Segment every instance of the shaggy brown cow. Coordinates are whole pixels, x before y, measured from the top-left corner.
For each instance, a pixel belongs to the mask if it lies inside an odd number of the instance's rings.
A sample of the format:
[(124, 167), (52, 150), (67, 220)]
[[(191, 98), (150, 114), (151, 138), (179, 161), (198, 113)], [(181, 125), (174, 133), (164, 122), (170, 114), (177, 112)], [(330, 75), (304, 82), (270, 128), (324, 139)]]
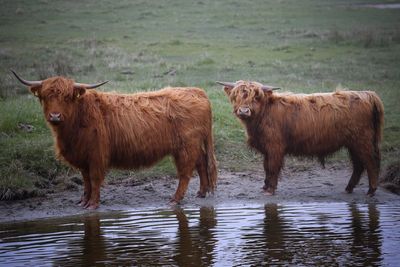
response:
[(383, 105), (376, 93), (369, 91), (339, 91), (332, 93), (300, 94), (278, 93), (272, 91), (277, 88), (253, 82), (239, 81), (235, 83), (216, 82), (222, 85), (232, 104), (234, 112), (247, 129), (248, 141), (249, 146), (256, 149), (264, 155), (265, 182), (264, 188), (266, 195), (273, 195), (277, 187), (278, 177), (283, 164), (285, 155), (318, 157), (323, 165), (325, 157), (344, 147), (348, 149), (353, 165), (353, 173), (346, 188), (347, 193), (351, 193), (359, 181), (363, 170), (367, 170), (369, 181), (369, 195), (373, 195), (377, 188), (380, 165), (380, 155), (379, 144), (382, 136), (383, 118)]
[(212, 135), (212, 117), (210, 103), (204, 91), (197, 88), (166, 88), (158, 91), (129, 94), (106, 93), (89, 90), (105, 83), (101, 83), (92, 85), (76, 83), (72, 80), (61, 77), (55, 77), (40, 81), (25, 81), (13, 72), (22, 83), (29, 86), (32, 93), (39, 98), (46, 119), (54, 137), (56, 153), (60, 158), (81, 171), (84, 182), (84, 191), (80, 203), (83, 207), (93, 209), (98, 208), (100, 195), (100, 187), (104, 179), (104, 175), (109, 168), (132, 168), (149, 167), (167, 155), (171, 155), (176, 165), (179, 181), (177, 190), (171, 201), (178, 202), (183, 198), (194, 169), (198, 171), (200, 178), (200, 189), (197, 196), (205, 197), (206, 193), (215, 190), (217, 174)]

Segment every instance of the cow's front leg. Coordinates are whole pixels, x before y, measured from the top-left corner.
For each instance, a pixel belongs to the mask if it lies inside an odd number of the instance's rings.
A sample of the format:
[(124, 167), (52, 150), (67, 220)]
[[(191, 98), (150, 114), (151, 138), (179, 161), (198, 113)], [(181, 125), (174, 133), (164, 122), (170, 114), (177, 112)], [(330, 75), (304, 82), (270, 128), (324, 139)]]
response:
[(188, 185), (192, 175), (195, 168), (196, 157), (192, 155), (188, 155), (184, 152), (181, 153), (174, 157), (175, 163), (177, 170), (179, 181), (178, 187), (174, 195), (170, 201), (171, 204), (179, 204), (179, 202), (183, 199), (188, 187)]
[(94, 210), (92, 209), (96, 209), (99, 207), (100, 197), (100, 188), (102, 183), (104, 179), (105, 172), (99, 168), (98, 169), (92, 168), (89, 173), (91, 190), (90, 197), (86, 204), (83, 208)]
[(283, 155), (276, 153), (272, 154), (269, 154), (272, 156), (265, 155), (264, 160), (265, 179), (263, 189), (266, 196), (274, 195), (277, 188), (279, 174), (283, 165)]
[(78, 203), (78, 205), (83, 207), (86, 206), (86, 205), (90, 198), (91, 192), (91, 185), (90, 181), (89, 172), (88, 170), (81, 170), (82, 178), (83, 176), (84, 191)]

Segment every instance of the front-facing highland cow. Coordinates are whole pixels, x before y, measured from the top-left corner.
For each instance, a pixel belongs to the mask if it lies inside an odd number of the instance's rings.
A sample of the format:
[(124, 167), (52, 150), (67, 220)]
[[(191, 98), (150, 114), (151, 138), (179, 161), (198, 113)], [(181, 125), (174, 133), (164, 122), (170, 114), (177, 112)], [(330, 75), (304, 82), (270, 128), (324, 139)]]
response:
[(210, 103), (204, 91), (197, 88), (166, 88), (159, 91), (129, 94), (106, 93), (90, 90), (103, 84), (80, 84), (63, 77), (55, 77), (40, 81), (26, 81), (13, 72), (20, 82), (30, 87), (30, 91), (40, 100), (46, 120), (53, 134), (57, 156), (82, 172), (84, 184), (84, 191), (79, 204), (86, 208), (93, 209), (99, 207), (100, 187), (103, 182), (106, 171), (110, 168), (134, 168), (149, 167), (169, 154), (173, 157), (177, 170), (179, 181), (178, 187), (171, 201), (179, 202), (184, 196), (194, 169), (198, 171), (200, 178), (200, 189), (197, 196), (203, 197), (214, 190), (216, 185), (217, 174), (212, 135), (212, 117)]
[(263, 189), (268, 196), (274, 194), (277, 187), (278, 177), (283, 165), (285, 155), (317, 157), (323, 164), (326, 157), (344, 147), (348, 149), (353, 166), (353, 172), (346, 189), (350, 194), (359, 181), (362, 173), (366, 169), (368, 174), (369, 182), (368, 195), (373, 195), (377, 188), (380, 165), (380, 144), (384, 119), (383, 104), (375, 92), (369, 91), (338, 91), (331, 93), (301, 94), (279, 93), (274, 92), (274, 87), (264, 85), (254, 82), (239, 81), (235, 83), (216, 82), (222, 85), (233, 106), (234, 113), (246, 127), (249, 146), (264, 154), (265, 183)]

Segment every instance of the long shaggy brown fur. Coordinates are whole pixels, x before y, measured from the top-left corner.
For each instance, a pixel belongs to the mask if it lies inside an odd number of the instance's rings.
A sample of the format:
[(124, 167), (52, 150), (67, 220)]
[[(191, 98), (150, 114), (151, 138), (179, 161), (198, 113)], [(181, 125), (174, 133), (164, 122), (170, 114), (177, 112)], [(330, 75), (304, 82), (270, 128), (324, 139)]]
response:
[(234, 113), (240, 118), (247, 130), (248, 144), (264, 155), (264, 167), (266, 176), (264, 188), (268, 194), (272, 194), (276, 191), (278, 177), (286, 154), (317, 157), (323, 164), (325, 157), (344, 147), (348, 149), (353, 165), (353, 173), (346, 189), (350, 194), (359, 181), (363, 171), (367, 169), (369, 180), (369, 189), (368, 194), (373, 195), (377, 187), (380, 164), (380, 152), (379, 145), (382, 137), (383, 119), (383, 104), (375, 92), (367, 91), (338, 91), (331, 93), (304, 94), (276, 93), (269, 90), (263, 91), (260, 83), (240, 81), (232, 88), (225, 86), (225, 91), (229, 97), (234, 109)]
[[(179, 185), (172, 201), (178, 202), (183, 198), (194, 169), (198, 171), (200, 178), (200, 189), (198, 195), (204, 197), (207, 192), (213, 192), (216, 186), (217, 172), (213, 146), (211, 109), (209, 101), (203, 90), (196, 88), (166, 88), (158, 91), (129, 94), (106, 93), (74, 87), (73, 81), (62, 77), (45, 79), (40, 87), (32, 87), (31, 91), (41, 99), (44, 113), (54, 136), (57, 155), (71, 165), (81, 171), (84, 181), (84, 193), (80, 202), (82, 206), (93, 209), (99, 207), (100, 187), (104, 179), (104, 175), (109, 168), (135, 168), (148, 167), (170, 154), (173, 158), (176, 166), (179, 179)], [(60, 122), (54, 123), (50, 118), (59, 113), (61, 118)]]

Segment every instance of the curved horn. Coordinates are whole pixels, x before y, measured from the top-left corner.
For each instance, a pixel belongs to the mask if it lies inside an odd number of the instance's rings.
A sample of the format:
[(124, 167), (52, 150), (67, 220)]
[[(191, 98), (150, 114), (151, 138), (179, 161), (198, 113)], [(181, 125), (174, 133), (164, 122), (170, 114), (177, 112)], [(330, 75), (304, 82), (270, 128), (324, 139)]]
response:
[(16, 72), (13, 70), (11, 70), (11, 71), (18, 80), (23, 84), (29, 86), (40, 86), (42, 83), (42, 81), (29, 81), (22, 78), (18, 76)]
[(271, 91), (280, 89), (280, 87), (276, 87), (267, 85), (263, 85), (261, 88), (262, 90), (267, 91)]
[(78, 87), (88, 89), (93, 89), (105, 84), (109, 82), (110, 81), (105, 81), (103, 82), (102, 82), (94, 84), (90, 84), (78, 83), (74, 83), (74, 87)]
[(227, 87), (234, 88), (236, 84), (237, 83), (228, 82), (224, 82), (216, 81), (216, 83)]

